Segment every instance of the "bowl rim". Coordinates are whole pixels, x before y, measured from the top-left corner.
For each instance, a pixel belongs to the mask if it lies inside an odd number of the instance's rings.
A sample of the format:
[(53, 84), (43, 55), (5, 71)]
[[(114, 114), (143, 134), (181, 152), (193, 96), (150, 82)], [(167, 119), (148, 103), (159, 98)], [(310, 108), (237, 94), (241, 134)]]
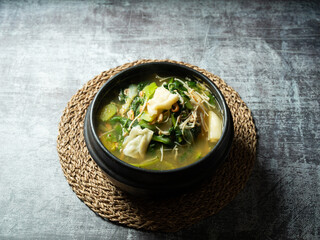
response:
[[(105, 153), (111, 158), (115, 161), (123, 166), (131, 169), (135, 171), (140, 171), (145, 173), (158, 174), (160, 175), (165, 174), (172, 174), (190, 169), (204, 161), (212, 155), (220, 146), (223, 139), (226, 135), (227, 128), (228, 126), (227, 121), (228, 113), (229, 109), (224, 97), (218, 87), (214, 84), (212, 80), (200, 72), (194, 69), (187, 66), (176, 63), (166, 62), (147, 62), (149, 63), (144, 63), (127, 68), (109, 78), (98, 91), (95, 95), (91, 103), (90, 111), (89, 116), (89, 128), (91, 128), (93, 137), (96, 142), (103, 151)], [(213, 88), (220, 99), (222, 104), (219, 104), (223, 117), (223, 128), (221, 136), (217, 143), (205, 156), (198, 160), (185, 166), (177, 168), (165, 170), (155, 170), (142, 168), (134, 166), (118, 158), (111, 153), (102, 143), (96, 133), (94, 122), (94, 116), (93, 112), (97, 103), (99, 107), (100, 102), (98, 102), (100, 95), (105, 94), (108, 90), (109, 85), (110, 85), (123, 75), (131, 71), (137, 70), (140, 68), (151, 66), (152, 65), (159, 65), (157, 66), (165, 65), (169, 65), (173, 67), (177, 67), (193, 73), (212, 88)], [(106, 162), (104, 159), (101, 161)], [(232, 118), (230, 114), (228, 115)], [(108, 165), (107, 163), (104, 164)]]

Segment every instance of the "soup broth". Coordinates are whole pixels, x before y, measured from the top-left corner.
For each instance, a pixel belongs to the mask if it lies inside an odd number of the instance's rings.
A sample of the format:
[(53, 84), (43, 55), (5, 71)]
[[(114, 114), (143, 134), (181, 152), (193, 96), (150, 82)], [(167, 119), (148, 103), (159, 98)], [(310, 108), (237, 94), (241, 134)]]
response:
[(133, 83), (116, 91), (113, 96), (107, 96), (100, 108), (96, 117), (96, 131), (102, 144), (115, 156), (125, 162), (137, 167), (155, 170), (168, 170), (182, 167), (191, 164), (205, 156), (215, 146), (222, 134), (222, 116), (220, 107), (206, 84), (197, 79), (183, 78), (176, 76), (160, 76), (156, 74), (147, 77), (138, 83)]

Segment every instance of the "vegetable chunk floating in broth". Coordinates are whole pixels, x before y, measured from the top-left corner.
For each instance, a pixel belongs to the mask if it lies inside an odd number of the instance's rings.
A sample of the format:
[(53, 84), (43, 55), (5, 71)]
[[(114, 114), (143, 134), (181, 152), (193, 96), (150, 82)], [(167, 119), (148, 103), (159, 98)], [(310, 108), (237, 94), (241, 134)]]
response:
[(154, 75), (138, 84), (131, 84), (119, 90), (113, 98), (107, 99), (101, 108), (97, 117), (98, 124), (96, 129), (101, 142), (111, 153), (123, 161), (137, 167), (155, 170), (168, 170), (182, 167), (190, 164), (202, 158), (214, 147), (221, 137), (223, 125), (220, 108), (214, 97), (207, 86), (202, 82), (196, 79), (182, 78), (177, 76), (163, 77)]

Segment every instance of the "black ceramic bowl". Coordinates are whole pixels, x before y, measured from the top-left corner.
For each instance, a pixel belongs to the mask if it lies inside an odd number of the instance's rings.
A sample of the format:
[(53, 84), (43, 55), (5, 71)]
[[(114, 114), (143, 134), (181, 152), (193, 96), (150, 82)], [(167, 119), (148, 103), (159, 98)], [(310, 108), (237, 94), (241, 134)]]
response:
[[(86, 114), (84, 129), (84, 135), (88, 150), (94, 160), (98, 165), (107, 175), (110, 180), (117, 186), (125, 191), (135, 195), (146, 196), (169, 196), (173, 194), (184, 192), (199, 186), (199, 184), (213, 175), (215, 170), (218, 166), (227, 156), (229, 152), (234, 134), (232, 117), (229, 109), (221, 93), (211, 80), (202, 74), (192, 69), (182, 65), (164, 62), (153, 62), (135, 66), (127, 69), (121, 72), (109, 79), (98, 92), (89, 107)], [(216, 146), (203, 158), (194, 163), (178, 169), (160, 171), (158, 170), (149, 170), (136, 167), (122, 161), (110, 153), (103, 145), (100, 141), (95, 131), (96, 120), (95, 117), (99, 108), (105, 97), (120, 89), (122, 87), (139, 80), (139, 77), (143, 78), (147, 74), (153, 74), (155, 73), (162, 75), (172, 75), (184, 77), (196, 77), (202, 79), (209, 87), (219, 104), (222, 111), (223, 121), (223, 128), (222, 135)]]

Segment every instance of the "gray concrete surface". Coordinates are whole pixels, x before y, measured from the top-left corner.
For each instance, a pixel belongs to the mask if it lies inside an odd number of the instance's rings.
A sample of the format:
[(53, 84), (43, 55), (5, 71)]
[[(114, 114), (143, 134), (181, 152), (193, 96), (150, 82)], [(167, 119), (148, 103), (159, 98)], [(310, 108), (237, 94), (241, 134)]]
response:
[[(319, 104), (320, 78), (320, 11), (319, 2), (272, 1), (264, 3), (259, 1), (115, 1), (0, 1), (0, 150), (0, 239), (258, 239), (320, 239), (320, 157), (319, 153), (320, 111)], [(141, 58), (181, 60), (202, 67), (221, 77), (238, 92), (252, 111), (259, 134), (258, 156), (252, 175), (245, 188), (230, 204), (217, 214), (177, 233), (172, 234), (143, 232), (117, 225), (99, 218), (76, 197), (63, 176), (56, 149), (57, 130), (61, 114), (71, 96), (89, 80), (104, 70)]]

